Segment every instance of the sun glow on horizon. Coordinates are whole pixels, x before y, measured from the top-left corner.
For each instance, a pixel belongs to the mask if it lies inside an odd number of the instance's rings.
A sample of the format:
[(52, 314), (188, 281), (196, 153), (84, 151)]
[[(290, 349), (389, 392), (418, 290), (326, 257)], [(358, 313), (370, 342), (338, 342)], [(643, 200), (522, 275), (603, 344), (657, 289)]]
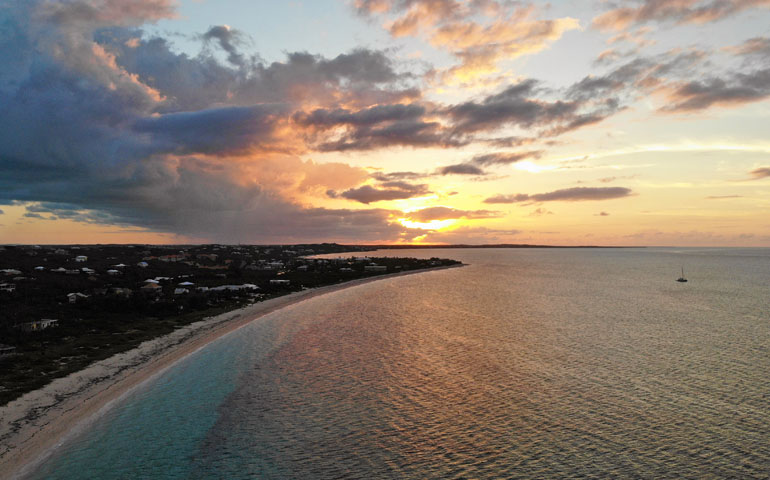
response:
[(426, 230), (442, 230), (447, 228), (453, 225), (458, 222), (458, 219), (432, 220), (428, 222), (419, 222), (410, 220), (406, 218), (400, 218), (396, 220), (402, 225), (408, 228), (412, 228)]

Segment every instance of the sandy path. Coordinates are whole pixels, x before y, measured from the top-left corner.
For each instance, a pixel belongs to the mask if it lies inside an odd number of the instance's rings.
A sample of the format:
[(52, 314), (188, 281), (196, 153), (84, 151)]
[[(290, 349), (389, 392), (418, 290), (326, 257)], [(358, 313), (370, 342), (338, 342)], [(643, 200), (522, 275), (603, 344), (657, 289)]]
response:
[(168, 368), (182, 358), (194, 352), (214, 340), (278, 309), (321, 295), (382, 279), (454, 267), (450, 266), (397, 273), (356, 280), (302, 291), (258, 303), (197, 322), (178, 329), (169, 334), (143, 343), (134, 349), (95, 363), (82, 370), (55, 380), (43, 388), (30, 392), (0, 408), (0, 478), (19, 478), (28, 473), (71, 433), (86, 423), (88, 419), (110, 406), (129, 391)]

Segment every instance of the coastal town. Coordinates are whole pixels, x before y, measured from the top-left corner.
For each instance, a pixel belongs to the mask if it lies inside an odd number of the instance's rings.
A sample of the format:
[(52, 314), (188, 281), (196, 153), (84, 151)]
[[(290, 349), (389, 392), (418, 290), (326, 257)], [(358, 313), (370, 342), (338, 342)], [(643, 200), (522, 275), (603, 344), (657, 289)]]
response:
[(284, 246), (219, 245), (177, 246), (142, 245), (0, 246), (0, 405), (60, 377), (81, 369), (91, 363), (134, 347), (140, 343), (201, 319), (285, 294), (372, 276), (459, 264), (454, 260), (351, 256), (351, 252), (368, 251), (371, 247), (330, 244), (308, 244)]

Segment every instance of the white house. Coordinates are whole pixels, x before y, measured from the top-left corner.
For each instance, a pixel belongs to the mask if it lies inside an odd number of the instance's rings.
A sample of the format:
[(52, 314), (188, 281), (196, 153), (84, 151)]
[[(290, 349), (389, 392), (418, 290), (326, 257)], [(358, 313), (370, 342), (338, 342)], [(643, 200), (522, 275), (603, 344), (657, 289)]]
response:
[(122, 272), (118, 270), (114, 269), (109, 269), (108, 271), (107, 269), (107, 274), (112, 276), (116, 276), (121, 274)]
[(185, 294), (189, 293), (189, 290), (186, 288), (175, 288), (174, 293), (174, 295), (178, 295)]
[(272, 285), (288, 285), (290, 284), (290, 280), (282, 279), (272, 279), (268, 282)]
[(75, 261), (78, 262), (86, 262), (88, 259), (88, 257), (83, 255), (80, 255), (75, 257)]
[(0, 284), (0, 291), (10, 292), (14, 292), (16, 288), (16, 285), (11, 283), (4, 283)]
[(144, 261), (141, 261), (137, 263), (137, 266), (141, 268), (146, 268), (150, 265), (148, 263)]
[(88, 295), (78, 292), (74, 293), (71, 293), (67, 294), (68, 299), (70, 304), (74, 304), (81, 300), (88, 298)]
[(47, 328), (54, 327), (58, 326), (58, 319), (40, 319), (40, 320), (19, 324), (18, 326), (21, 330), (29, 332), (32, 331), (39, 331)]

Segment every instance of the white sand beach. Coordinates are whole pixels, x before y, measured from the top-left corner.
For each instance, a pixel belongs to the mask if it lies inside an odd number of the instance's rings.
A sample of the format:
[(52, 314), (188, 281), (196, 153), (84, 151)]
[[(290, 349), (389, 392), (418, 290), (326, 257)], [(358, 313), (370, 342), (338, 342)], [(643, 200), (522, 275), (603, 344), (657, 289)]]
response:
[(84, 369), (54, 381), (42, 388), (28, 393), (0, 408), (0, 478), (21, 478), (43, 460), (72, 432), (78, 431), (91, 417), (108, 408), (129, 391), (168, 368), (176, 362), (218, 338), (278, 309), (324, 294), (382, 279), (454, 267), (450, 266), (403, 272), (361, 279), (302, 291), (257, 303), (182, 327), (169, 334), (143, 343), (136, 348), (95, 363)]

